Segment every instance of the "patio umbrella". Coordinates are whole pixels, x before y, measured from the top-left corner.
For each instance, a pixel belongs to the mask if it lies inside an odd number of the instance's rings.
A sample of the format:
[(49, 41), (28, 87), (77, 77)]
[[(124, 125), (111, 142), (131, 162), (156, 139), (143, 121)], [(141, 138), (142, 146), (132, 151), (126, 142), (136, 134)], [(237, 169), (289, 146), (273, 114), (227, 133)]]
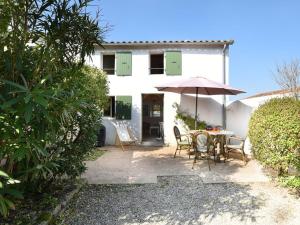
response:
[(156, 87), (159, 91), (172, 92), (182, 94), (196, 94), (195, 118), (195, 130), (197, 126), (197, 114), (198, 98), (198, 94), (207, 95), (235, 95), (241, 93), (245, 93), (244, 91), (230, 87), (230, 86), (214, 81), (208, 79), (203, 77), (189, 77), (187, 78), (183, 78), (179, 80), (168, 82), (160, 85)]

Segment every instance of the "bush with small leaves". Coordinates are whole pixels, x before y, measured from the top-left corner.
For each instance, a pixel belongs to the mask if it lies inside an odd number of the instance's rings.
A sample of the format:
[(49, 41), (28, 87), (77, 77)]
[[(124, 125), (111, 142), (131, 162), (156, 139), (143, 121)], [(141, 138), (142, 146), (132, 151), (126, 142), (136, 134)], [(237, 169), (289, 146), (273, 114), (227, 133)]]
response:
[(278, 98), (272, 99), (259, 107), (252, 115), (249, 124), (249, 136), (252, 146), (253, 156), (265, 165), (277, 170), (281, 175), (288, 172), (289, 166), (300, 170), (300, 101), (292, 98), (284, 97), (286, 98)]

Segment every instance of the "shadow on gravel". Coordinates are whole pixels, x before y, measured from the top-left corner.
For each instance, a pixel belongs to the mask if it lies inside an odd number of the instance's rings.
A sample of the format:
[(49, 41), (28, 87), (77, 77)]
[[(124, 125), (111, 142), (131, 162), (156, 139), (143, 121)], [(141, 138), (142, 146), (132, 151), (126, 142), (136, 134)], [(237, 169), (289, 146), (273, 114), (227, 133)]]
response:
[(233, 220), (242, 223), (256, 223), (256, 212), (263, 206), (265, 201), (263, 196), (255, 196), (251, 194), (251, 187), (246, 184), (229, 183), (215, 184), (204, 184), (199, 176), (172, 176), (170, 177), (159, 177), (158, 184), (132, 185), (90, 185), (83, 189), (77, 197), (67, 209), (63, 219), (64, 224), (80, 225), (117, 224), (166, 224), (170, 225), (179, 224), (201, 224), (212, 223), (221, 224), (225, 220), (229, 221)]

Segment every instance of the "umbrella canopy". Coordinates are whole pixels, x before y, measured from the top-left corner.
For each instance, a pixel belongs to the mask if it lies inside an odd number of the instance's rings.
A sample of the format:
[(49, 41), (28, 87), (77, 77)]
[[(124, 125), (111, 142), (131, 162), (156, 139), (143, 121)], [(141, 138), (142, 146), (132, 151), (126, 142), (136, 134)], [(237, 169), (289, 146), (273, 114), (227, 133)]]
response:
[(213, 81), (203, 77), (191, 77), (187, 78), (183, 78), (179, 80), (174, 81), (165, 83), (160, 85), (156, 87), (159, 91), (172, 92), (182, 94), (196, 94), (196, 98), (195, 119), (195, 130), (197, 126), (197, 112), (198, 94), (207, 95), (235, 95), (241, 93), (245, 93), (244, 91), (237, 89), (231, 87), (227, 85)]
[(196, 94), (197, 88), (198, 90), (198, 94), (207, 95), (235, 95), (241, 93), (245, 93), (244, 91), (230, 87), (230, 86), (214, 81), (208, 79), (203, 77), (192, 77), (188, 78), (183, 78), (179, 80), (174, 81), (165, 83), (160, 85), (156, 87), (159, 91), (171, 92), (183, 94), (183, 93), (188, 94)]

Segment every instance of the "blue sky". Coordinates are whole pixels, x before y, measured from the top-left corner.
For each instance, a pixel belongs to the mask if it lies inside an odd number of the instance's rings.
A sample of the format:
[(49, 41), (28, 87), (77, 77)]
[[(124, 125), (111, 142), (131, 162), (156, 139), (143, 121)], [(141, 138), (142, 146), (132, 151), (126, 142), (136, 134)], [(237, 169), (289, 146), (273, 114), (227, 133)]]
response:
[(236, 98), (241, 98), (261, 92), (273, 90), (279, 88), (273, 79), (272, 72), (277, 64), (299, 57), (300, 51), (300, 1), (294, 0), (225, 0), (121, 0), (96, 0), (92, 5), (97, 5), (90, 10), (95, 10), (98, 5), (102, 10), (102, 23), (108, 23), (114, 27), (106, 36), (106, 40), (190, 40), (213, 39), (234, 39), (235, 43), (230, 49), (230, 85), (245, 90), (248, 94), (240, 95)]

